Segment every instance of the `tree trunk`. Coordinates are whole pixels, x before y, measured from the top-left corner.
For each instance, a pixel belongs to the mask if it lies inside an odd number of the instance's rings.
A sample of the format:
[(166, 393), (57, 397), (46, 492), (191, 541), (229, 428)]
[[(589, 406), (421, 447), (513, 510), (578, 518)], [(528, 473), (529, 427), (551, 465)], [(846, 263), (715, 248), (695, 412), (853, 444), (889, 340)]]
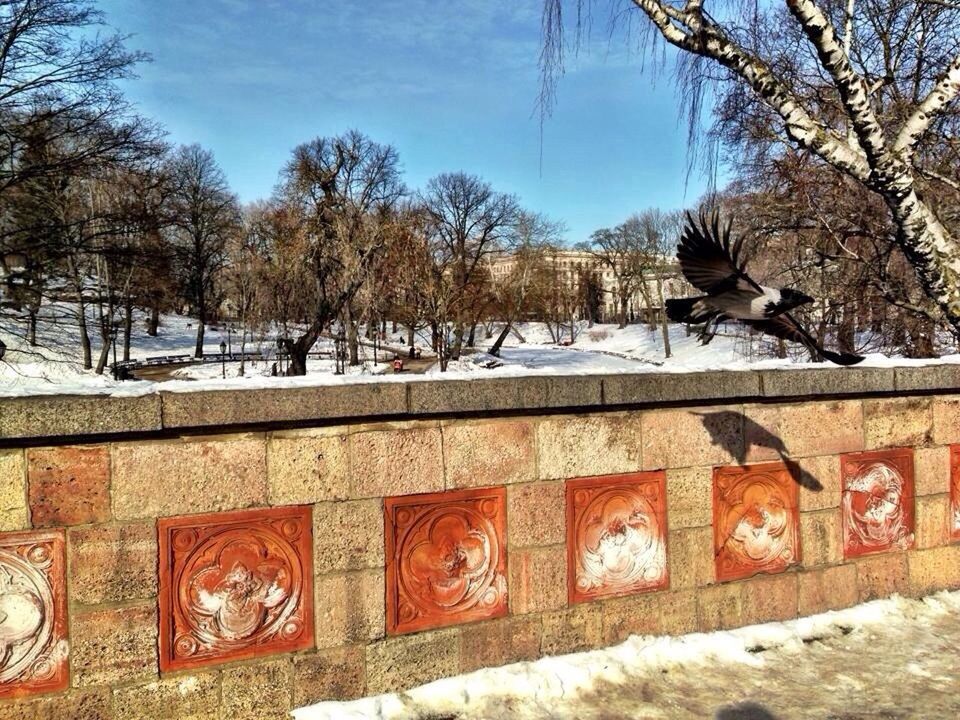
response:
[(86, 305), (81, 296), (78, 301), (78, 322), (82, 355), (83, 369), (92, 369), (92, 360), (91, 343), (86, 315)]
[(627, 298), (623, 297), (620, 300), (620, 307), (619, 316), (618, 329), (624, 329), (627, 324), (627, 308), (628, 302)]
[(415, 346), (415, 337), (414, 328), (412, 324), (407, 327), (407, 344), (409, 348), (410, 352), (410, 356), (412, 357), (414, 352)]
[(132, 299), (128, 297), (125, 301), (124, 331), (123, 340), (123, 361), (129, 361), (130, 357), (133, 309), (132, 303)]
[(462, 323), (458, 321), (455, 327), (454, 334), (454, 342), (449, 354), (451, 359), (459, 359), (462, 349), (465, 329)]
[(475, 347), (475, 336), (477, 323), (473, 323), (471, 326), (468, 337), (466, 343), (467, 347)]
[(669, 324), (667, 315), (663, 290), (663, 283), (661, 278), (658, 278), (657, 283), (658, 301), (659, 299), (661, 327), (664, 345), (665, 358), (670, 358), (672, 354), (669, 333)]
[(157, 337), (159, 325), (159, 309), (157, 305), (154, 305), (151, 309), (151, 313), (147, 325), (147, 334), (151, 337)]
[(512, 323), (507, 321), (504, 325), (495, 342), (488, 352), (491, 355), (499, 357), (501, 348), (512, 327)]
[(196, 340), (194, 357), (199, 359), (203, 357), (204, 338), (205, 332), (206, 314), (205, 309), (202, 305), (199, 309), (198, 326)]
[(353, 318), (353, 314), (349, 303), (344, 307), (343, 318), (343, 325), (346, 331), (346, 336), (348, 348), (349, 362), (350, 367), (359, 365), (359, 349), (358, 328)]
[(37, 342), (36, 336), (37, 330), (37, 309), (31, 305), (28, 309), (28, 344), (32, 347), (37, 347)]
[(325, 323), (317, 319), (307, 330), (304, 334), (295, 341), (286, 337), (282, 338), (283, 347), (288, 355), (288, 367), (285, 374), (289, 376), (302, 376), (306, 375), (307, 354), (316, 342)]

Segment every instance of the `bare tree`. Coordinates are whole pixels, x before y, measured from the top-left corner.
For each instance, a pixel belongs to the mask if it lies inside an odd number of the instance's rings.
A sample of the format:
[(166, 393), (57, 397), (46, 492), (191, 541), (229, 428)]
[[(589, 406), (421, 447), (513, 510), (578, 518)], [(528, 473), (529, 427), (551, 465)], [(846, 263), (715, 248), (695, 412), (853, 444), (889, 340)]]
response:
[(476, 307), (470, 304), (471, 292), (486, 270), (485, 260), (493, 253), (502, 249), (509, 240), (515, 226), (518, 207), (515, 197), (494, 191), (491, 185), (478, 177), (459, 172), (442, 174), (430, 180), (422, 196), (422, 201), (431, 220), (431, 231), (437, 262), (449, 272), (449, 295), (445, 302), (444, 316), (453, 323), (453, 339), (450, 351), (451, 358), (458, 358), (461, 352), (466, 329), (479, 319), (470, 312)]
[(168, 171), (171, 184), (168, 201), (170, 225), (180, 267), (184, 295), (190, 303), (198, 322), (194, 357), (202, 357), (205, 327), (215, 308), (215, 283), (225, 261), (225, 251), (228, 240), (238, 232), (240, 219), (238, 202), (229, 188), (225, 175), (216, 163), (213, 154), (197, 145), (179, 147), (170, 160)]
[[(954, 332), (960, 334), (960, 246), (954, 221), (938, 211), (924, 187), (932, 180), (958, 188), (956, 179), (937, 173), (937, 149), (952, 145), (957, 123), (956, 99), (960, 89), (960, 6), (950, 2), (918, 3), (908, 0), (877, 3), (852, 0), (786, 0), (785, 7), (751, 2), (730, 5), (711, 15), (703, 0), (631, 0), (627, 8), (645, 19), (646, 37), (664, 41), (681, 50), (680, 77), (689, 116), (695, 127), (708, 92), (716, 99), (712, 134), (718, 138), (752, 114), (765, 116), (768, 151), (776, 152), (784, 143), (810, 153), (879, 196), (891, 216), (895, 241), (916, 272), (923, 291), (938, 305)], [(544, 0), (544, 107), (548, 111), (551, 91), (562, 64), (563, 0)]]
[(590, 241), (582, 246), (594, 256), (598, 264), (608, 272), (613, 280), (613, 287), (609, 291), (614, 297), (618, 310), (618, 328), (624, 328), (630, 319), (629, 312), (632, 300), (645, 290), (645, 275), (653, 262), (648, 244), (649, 239), (644, 225), (637, 216), (633, 216), (614, 228), (602, 228), (591, 234)]

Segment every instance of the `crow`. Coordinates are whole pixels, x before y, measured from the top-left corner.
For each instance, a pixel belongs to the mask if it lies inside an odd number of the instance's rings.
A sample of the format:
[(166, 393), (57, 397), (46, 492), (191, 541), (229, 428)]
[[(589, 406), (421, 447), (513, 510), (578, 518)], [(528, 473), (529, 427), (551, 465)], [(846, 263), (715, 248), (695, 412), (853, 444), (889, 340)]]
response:
[(706, 294), (691, 298), (666, 300), (666, 313), (675, 322), (704, 326), (700, 331), (701, 342), (708, 343), (716, 331), (709, 328), (728, 318), (775, 337), (803, 344), (816, 356), (840, 365), (854, 365), (864, 360), (862, 356), (844, 352), (838, 353), (824, 349), (788, 312), (794, 308), (814, 302), (814, 298), (794, 289), (764, 287), (750, 278), (745, 269), (746, 263), (740, 259), (743, 241), (742, 237), (731, 242), (730, 234), (731, 222), (721, 232), (718, 213), (714, 212), (710, 221), (701, 213), (698, 224), (689, 213), (678, 247), (677, 255), (683, 275), (696, 288)]

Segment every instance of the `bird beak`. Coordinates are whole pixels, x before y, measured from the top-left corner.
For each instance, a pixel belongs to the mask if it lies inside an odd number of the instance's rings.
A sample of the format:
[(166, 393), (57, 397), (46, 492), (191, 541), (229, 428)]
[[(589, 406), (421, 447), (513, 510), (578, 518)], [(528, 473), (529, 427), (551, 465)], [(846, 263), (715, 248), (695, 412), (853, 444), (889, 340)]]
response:
[(800, 293), (797, 304), (798, 306), (801, 305), (810, 304), (815, 302), (814, 298), (806, 294)]

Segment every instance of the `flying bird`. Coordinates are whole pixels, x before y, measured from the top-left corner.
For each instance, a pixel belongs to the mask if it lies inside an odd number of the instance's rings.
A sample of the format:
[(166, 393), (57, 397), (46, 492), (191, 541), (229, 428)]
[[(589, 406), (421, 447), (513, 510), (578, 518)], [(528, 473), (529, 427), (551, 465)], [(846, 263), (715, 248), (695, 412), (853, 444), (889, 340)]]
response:
[(705, 294), (697, 297), (666, 300), (666, 313), (672, 321), (704, 326), (700, 333), (702, 342), (707, 343), (712, 339), (717, 323), (727, 319), (734, 320), (772, 336), (802, 344), (816, 356), (840, 365), (853, 365), (863, 360), (862, 356), (844, 352), (837, 353), (824, 349), (788, 312), (797, 307), (814, 302), (814, 298), (792, 288), (770, 288), (758, 284), (746, 272), (746, 262), (740, 259), (743, 241), (742, 236), (731, 242), (729, 222), (721, 232), (718, 213), (714, 212), (710, 221), (701, 213), (699, 226), (690, 214), (678, 245), (677, 255), (683, 274), (692, 285)]

